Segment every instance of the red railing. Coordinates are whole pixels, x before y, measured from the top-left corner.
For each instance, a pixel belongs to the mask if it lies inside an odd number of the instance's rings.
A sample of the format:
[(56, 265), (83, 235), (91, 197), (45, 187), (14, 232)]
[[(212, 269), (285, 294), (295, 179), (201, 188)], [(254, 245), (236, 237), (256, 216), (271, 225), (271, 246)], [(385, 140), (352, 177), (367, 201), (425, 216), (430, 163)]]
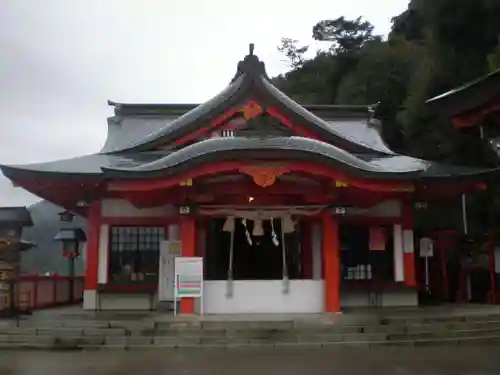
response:
[[(83, 298), (84, 282), (84, 277), (44, 276), (25, 275), (14, 281), (14, 306), (21, 309), (32, 310), (72, 304), (81, 302)], [(4, 309), (9, 307), (9, 295), (0, 296), (0, 310)], [(73, 283), (73, 295), (71, 298), (70, 287)]]

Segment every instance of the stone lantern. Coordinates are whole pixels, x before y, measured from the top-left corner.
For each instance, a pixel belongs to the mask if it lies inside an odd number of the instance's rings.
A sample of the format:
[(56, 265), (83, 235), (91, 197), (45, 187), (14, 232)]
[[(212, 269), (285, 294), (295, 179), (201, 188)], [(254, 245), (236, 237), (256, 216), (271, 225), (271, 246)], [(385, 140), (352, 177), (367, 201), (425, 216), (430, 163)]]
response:
[(74, 301), (74, 288), (75, 266), (75, 260), (80, 254), (80, 245), (86, 242), (86, 236), (84, 231), (80, 228), (71, 228), (67, 229), (61, 229), (53, 239), (57, 241), (61, 241), (62, 249), (61, 255), (68, 260), (68, 275), (70, 278), (69, 293), (69, 297), (70, 301)]

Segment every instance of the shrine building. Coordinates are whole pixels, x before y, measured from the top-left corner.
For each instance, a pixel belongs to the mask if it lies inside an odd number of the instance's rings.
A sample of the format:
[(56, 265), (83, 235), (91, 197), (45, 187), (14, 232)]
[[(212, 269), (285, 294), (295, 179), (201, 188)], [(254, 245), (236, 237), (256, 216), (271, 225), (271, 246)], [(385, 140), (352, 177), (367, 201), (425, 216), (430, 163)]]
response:
[(203, 300), (181, 299), (180, 313), (309, 313), (338, 312), (347, 307), (370, 306), (413, 306), (418, 305), (413, 224), (413, 206), (416, 201), (451, 200), (470, 190), (481, 188), (490, 171), (442, 164), (397, 154), (386, 145), (381, 136), (381, 126), (371, 106), (300, 105), (275, 87), (251, 45), (249, 54), (237, 64), (237, 72), (225, 89), (204, 104), (129, 104), (110, 102), (115, 114), (108, 119), (108, 137), (101, 151), (96, 154), (37, 164), (1, 167), (4, 174), (15, 184), (48, 201), (88, 219), (84, 307), (90, 310), (155, 309), (173, 300), (173, 270), (168, 252), (176, 247), (164, 247), (165, 241), (181, 243), (177, 255), (203, 257)]

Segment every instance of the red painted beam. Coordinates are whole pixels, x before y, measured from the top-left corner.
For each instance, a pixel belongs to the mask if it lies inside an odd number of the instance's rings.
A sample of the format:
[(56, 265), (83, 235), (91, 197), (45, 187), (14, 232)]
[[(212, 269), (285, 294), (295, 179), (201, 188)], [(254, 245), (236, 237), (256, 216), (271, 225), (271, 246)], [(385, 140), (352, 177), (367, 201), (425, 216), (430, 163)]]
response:
[[(323, 165), (305, 162), (298, 162), (282, 161), (281, 165), (286, 166), (292, 172), (301, 172), (316, 176), (327, 177), (333, 181), (339, 180), (352, 186), (372, 191), (387, 192), (410, 192), (414, 191), (414, 187), (412, 183), (403, 181), (394, 181), (366, 180), (350, 177)], [(146, 180), (122, 181), (111, 182), (110, 185), (111, 190), (148, 191), (159, 189), (166, 189), (179, 184), (182, 181), (189, 179), (195, 179), (207, 175), (213, 175), (232, 171), (236, 171), (245, 164), (240, 162), (233, 161), (231, 162), (218, 162), (208, 165), (204, 165), (193, 170), (164, 179)]]
[(258, 196), (267, 195), (302, 195), (325, 196), (333, 193), (336, 195), (337, 190), (333, 184), (329, 186), (320, 185), (312, 186), (304, 185), (299, 183), (279, 182), (267, 187), (261, 187), (252, 182), (250, 183), (239, 183), (235, 184), (221, 183), (205, 184), (198, 186), (195, 181), (192, 191), (193, 195), (209, 192), (215, 195), (223, 195), (232, 194)]
[(480, 125), (485, 116), (492, 116), (494, 115), (500, 118), (500, 103), (496, 102), (492, 104), (488, 105), (481, 108), (472, 110), (455, 116), (452, 120), (453, 125), (455, 129), (459, 129), (469, 127)]
[[(175, 145), (180, 146), (198, 139), (219, 128), (223, 129), (225, 125), (228, 130), (232, 126), (226, 126), (228, 121), (237, 114), (242, 112), (242, 106), (241, 106), (231, 108), (221, 115), (212, 120), (210, 124), (182, 137), (175, 141)], [(316, 134), (305, 127), (298, 124), (295, 124), (280, 112), (279, 109), (272, 107), (267, 107), (266, 113), (277, 120), (292, 131), (293, 134), (314, 139), (320, 139)], [(260, 102), (260, 101), (251, 99), (250, 101)], [(171, 145), (165, 145), (165, 146), (169, 147)]]

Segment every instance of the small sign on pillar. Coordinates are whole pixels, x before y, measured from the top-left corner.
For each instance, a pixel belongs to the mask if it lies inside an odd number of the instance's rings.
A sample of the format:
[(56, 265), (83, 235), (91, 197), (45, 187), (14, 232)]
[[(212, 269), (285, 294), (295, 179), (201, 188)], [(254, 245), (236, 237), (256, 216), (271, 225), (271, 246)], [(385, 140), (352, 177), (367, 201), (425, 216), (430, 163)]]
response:
[(179, 214), (184, 215), (190, 215), (192, 212), (192, 210), (190, 206), (180, 206), (179, 209)]

